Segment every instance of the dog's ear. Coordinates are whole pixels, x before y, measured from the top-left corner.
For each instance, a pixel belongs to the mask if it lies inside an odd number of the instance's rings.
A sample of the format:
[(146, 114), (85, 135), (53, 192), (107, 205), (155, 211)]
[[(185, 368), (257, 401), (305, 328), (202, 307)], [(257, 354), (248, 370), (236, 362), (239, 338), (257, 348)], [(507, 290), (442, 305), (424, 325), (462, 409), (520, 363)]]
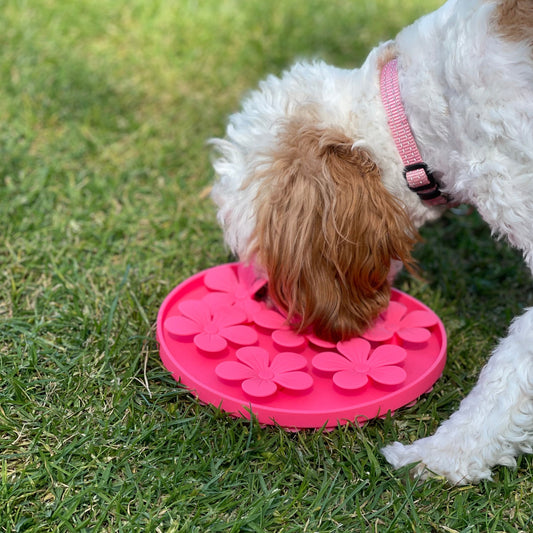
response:
[(270, 167), (262, 171), (260, 188), (256, 201), (257, 220), (254, 253), (268, 275), (270, 296), (276, 304), (286, 311), (290, 321), (300, 330), (312, 325), (316, 335), (329, 340), (338, 340), (362, 333), (388, 304), (391, 289), (387, 278), (392, 260), (399, 260), (408, 266), (412, 264), (411, 250), (418, 236), (405, 212), (382, 184), (379, 169), (367, 151), (353, 147), (353, 142), (342, 133), (328, 129), (317, 129), (293, 124), (287, 128)]

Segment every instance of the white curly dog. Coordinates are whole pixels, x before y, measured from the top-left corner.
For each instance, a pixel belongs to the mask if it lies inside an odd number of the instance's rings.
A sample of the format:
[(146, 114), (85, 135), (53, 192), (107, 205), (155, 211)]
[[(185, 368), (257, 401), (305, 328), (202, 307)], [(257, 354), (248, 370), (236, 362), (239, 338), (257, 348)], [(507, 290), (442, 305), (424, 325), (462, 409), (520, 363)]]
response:
[[(297, 64), (279, 78), (270, 75), (243, 103), (242, 111), (230, 117), (226, 138), (214, 140), (218, 156), (214, 164), (218, 177), (212, 193), (227, 243), (242, 260), (253, 262), (269, 280), (269, 296), (299, 329), (312, 325), (320, 336), (331, 339), (344, 339), (365, 329), (388, 303), (390, 284), (401, 262), (412, 269), (411, 251), (421, 225), (438, 217), (451, 203), (473, 204), (496, 235), (506, 237), (522, 253), (533, 272), (533, 0), (449, 0), (440, 8), (401, 31), (396, 39), (374, 48), (360, 69), (343, 70), (318, 62)], [(491, 478), (491, 467), (498, 464), (512, 466), (518, 454), (533, 451), (533, 308), (512, 322), (508, 336), (498, 344), (474, 388), (453, 415), (433, 435), (405, 446), (397, 442), (383, 449), (385, 457), (396, 467), (416, 463), (415, 471), (424, 476), (435, 473), (458, 485)]]

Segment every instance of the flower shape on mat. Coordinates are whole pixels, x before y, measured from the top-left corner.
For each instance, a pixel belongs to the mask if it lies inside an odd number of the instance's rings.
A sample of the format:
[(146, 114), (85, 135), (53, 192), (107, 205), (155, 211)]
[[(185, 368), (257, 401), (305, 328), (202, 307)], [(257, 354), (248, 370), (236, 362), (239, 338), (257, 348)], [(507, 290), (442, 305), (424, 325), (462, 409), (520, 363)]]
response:
[(427, 328), (435, 325), (438, 321), (437, 315), (429, 311), (418, 310), (407, 312), (407, 307), (399, 302), (391, 301), (387, 309), (380, 314), (373, 326), (361, 335), (366, 339), (371, 341), (382, 342), (390, 341), (396, 335), (404, 341), (415, 343), (423, 343), (429, 340), (431, 333)]
[(294, 391), (305, 391), (311, 388), (313, 384), (313, 378), (307, 373), (302, 371), (307, 365), (307, 361), (303, 356), (288, 352), (278, 353), (270, 363), (269, 354), (265, 349), (258, 347), (246, 347), (238, 349), (236, 353), (238, 361), (228, 361), (220, 363), (215, 369), (216, 375), (223, 380), (233, 382), (241, 382), (242, 390), (250, 396), (258, 399), (270, 397), (277, 392), (279, 386)]
[(399, 385), (405, 380), (406, 374), (404, 370), (396, 365), (404, 361), (407, 355), (405, 349), (395, 345), (381, 345), (372, 352), (370, 342), (360, 338), (354, 338), (347, 341), (337, 343), (338, 352), (323, 352), (315, 356), (312, 361), (313, 367), (317, 370), (333, 374), (333, 382), (341, 389), (351, 391), (359, 389), (367, 385), (369, 378), (382, 385)]
[(335, 344), (320, 339), (313, 334), (308, 332), (300, 333), (293, 331), (287, 323), (286, 318), (279, 312), (275, 310), (262, 308), (254, 316), (254, 322), (261, 327), (269, 330), (273, 330), (272, 334), (272, 338), (277, 344), (285, 349), (296, 349), (304, 347), (308, 341), (317, 346), (323, 348), (335, 348)]
[(202, 300), (187, 300), (179, 303), (178, 308), (183, 316), (171, 316), (165, 322), (164, 327), (169, 334), (179, 337), (193, 337), (193, 341), (197, 348), (207, 353), (217, 353), (222, 351), (227, 347), (228, 341), (241, 346), (247, 346), (255, 343), (258, 339), (256, 331), (252, 328), (243, 324), (246, 320), (245, 312), (236, 307), (221, 307), (210, 305), (210, 301)]
[(272, 339), (280, 346), (286, 349), (293, 349), (302, 348), (306, 343), (306, 339), (303, 335), (299, 335), (293, 331), (287, 323), (286, 318), (276, 310), (264, 308), (254, 314), (254, 322), (261, 327), (272, 331)]
[(252, 321), (254, 315), (261, 307), (260, 303), (254, 300), (255, 293), (267, 283), (266, 279), (258, 279), (254, 271), (253, 267), (244, 265), (240, 263), (237, 265), (236, 272), (232, 265), (224, 265), (213, 269), (207, 272), (204, 278), (204, 283), (208, 289), (219, 292), (225, 295), (227, 305), (235, 305), (243, 309), (247, 316), (248, 321)]

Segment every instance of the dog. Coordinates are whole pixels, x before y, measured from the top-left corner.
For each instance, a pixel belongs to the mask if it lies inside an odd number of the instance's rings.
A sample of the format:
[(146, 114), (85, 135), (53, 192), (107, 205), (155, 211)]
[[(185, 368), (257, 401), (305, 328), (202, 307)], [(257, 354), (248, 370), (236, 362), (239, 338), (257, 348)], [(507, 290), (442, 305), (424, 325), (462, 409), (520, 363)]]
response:
[[(269, 296), (297, 330), (312, 326), (318, 336), (331, 340), (345, 339), (364, 331), (388, 304), (391, 283), (401, 264), (411, 271), (416, 268), (411, 253), (422, 224), (437, 219), (451, 204), (464, 203), (475, 207), (496, 236), (505, 238), (520, 251), (533, 272), (533, 0), (448, 0), (443, 6), (402, 30), (395, 39), (381, 44), (370, 53), (361, 68), (346, 71), (320, 62), (299, 62), (280, 77), (270, 76), (244, 100), (241, 111), (230, 117), (225, 138), (212, 140), (217, 155), (213, 162), (217, 176), (212, 193), (228, 246), (241, 260), (252, 263), (269, 281)], [(446, 477), (452, 484), (468, 484), (491, 478), (491, 468), (496, 465), (515, 465), (517, 455), (533, 451), (533, 307), (514, 320), (482, 371), (474, 389), (435, 434), (407, 445), (393, 443), (382, 450), (387, 460), (396, 468), (408, 465), (422, 478), (435, 474)]]

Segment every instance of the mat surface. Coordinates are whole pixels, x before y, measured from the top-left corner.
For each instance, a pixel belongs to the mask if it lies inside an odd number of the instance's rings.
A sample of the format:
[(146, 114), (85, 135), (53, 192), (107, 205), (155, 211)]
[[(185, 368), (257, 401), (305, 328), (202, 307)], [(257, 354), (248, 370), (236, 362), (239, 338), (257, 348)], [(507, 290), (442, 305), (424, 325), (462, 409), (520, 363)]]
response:
[(216, 406), (234, 415), (249, 418), (251, 411), (263, 424), (277, 424), (289, 429), (335, 427), (348, 421), (361, 423), (407, 405), (429, 390), (442, 373), (446, 358), (446, 336), (444, 326), (436, 314), (419, 301), (393, 288), (389, 307), (363, 336), (335, 344), (327, 343), (310, 334), (298, 335), (288, 328), (282, 315), (253, 298), (265, 282), (254, 278), (253, 270), (237, 263), (231, 263), (202, 271), (178, 285), (165, 299), (159, 311), (157, 322), (157, 338), (163, 363), (173, 376), (202, 401)]

